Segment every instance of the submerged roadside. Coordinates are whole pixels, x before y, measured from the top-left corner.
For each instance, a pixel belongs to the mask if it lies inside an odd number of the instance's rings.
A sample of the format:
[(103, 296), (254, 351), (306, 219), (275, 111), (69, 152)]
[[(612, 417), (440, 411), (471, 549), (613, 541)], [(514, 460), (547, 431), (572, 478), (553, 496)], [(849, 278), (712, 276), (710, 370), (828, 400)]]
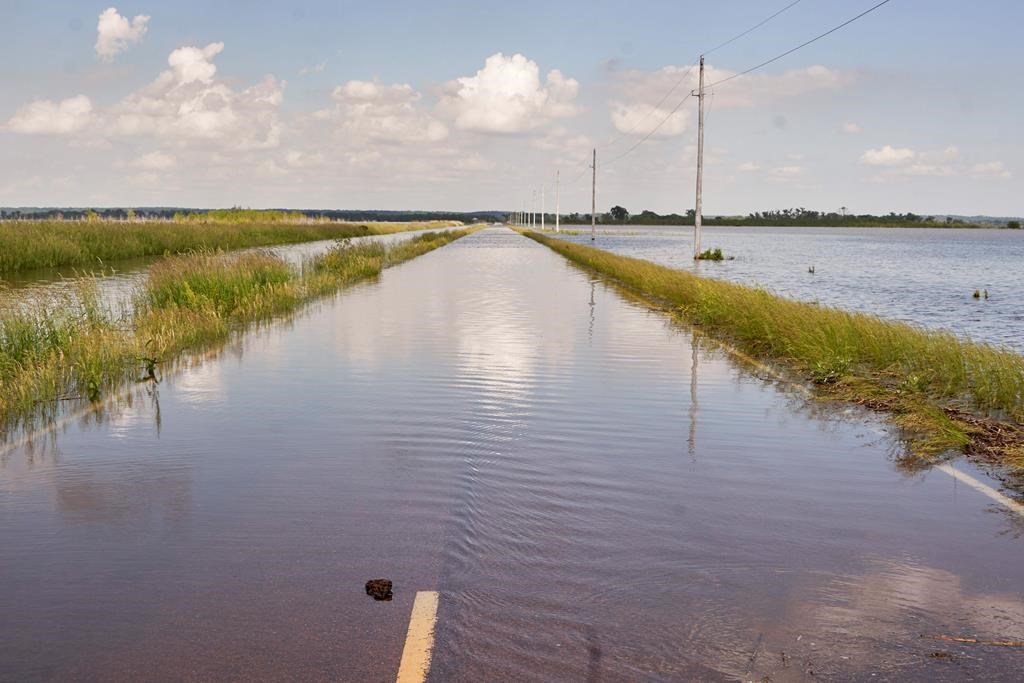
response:
[(0, 319), (0, 432), (6, 432), (55, 415), (64, 401), (97, 401), (131, 381), (156, 381), (159, 368), (182, 354), (222, 342), (251, 323), (294, 311), (304, 304), (380, 274), (382, 270), (428, 252), (473, 232), (467, 229), (422, 234), (396, 244), (364, 243), (355, 245), (344, 242), (295, 268), (279, 257), (263, 253), (235, 255), (218, 252), (203, 252), (169, 257), (153, 267), (129, 314), (115, 315), (101, 305), (95, 291), (83, 291), (74, 305), (13, 312)]
[(904, 429), (912, 454), (928, 459), (950, 451), (961, 451), (990, 464), (1008, 467), (1019, 475), (1024, 469), (1024, 357), (1014, 352), (874, 316), (789, 300), (759, 289), (708, 278), (554, 238), (526, 230), (522, 234), (550, 248), (579, 266), (615, 281), (644, 300), (737, 345), (743, 352), (775, 362), (814, 384), (817, 397), (851, 402), (894, 415), (895, 422)]
[(245, 222), (184, 220), (158, 223), (144, 222), (84, 221), (0, 222), (0, 273), (12, 273), (24, 270), (70, 266), (89, 267), (124, 259), (182, 253), (194, 250), (231, 250), (249, 247), (262, 247), (324, 240), (388, 234), (434, 228), (457, 227), (453, 221), (436, 221), (397, 223), (367, 222), (363, 223), (305, 222), (260, 219)]

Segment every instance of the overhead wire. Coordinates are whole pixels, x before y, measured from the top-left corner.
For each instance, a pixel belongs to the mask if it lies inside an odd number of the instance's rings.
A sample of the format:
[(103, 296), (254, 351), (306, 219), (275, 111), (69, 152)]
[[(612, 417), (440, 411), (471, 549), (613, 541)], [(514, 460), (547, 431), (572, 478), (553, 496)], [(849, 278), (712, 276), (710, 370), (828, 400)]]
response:
[(708, 87), (719, 85), (748, 74), (775, 62), (803, 48), (808, 46), (829, 35), (839, 30), (878, 9), (884, 5), (888, 4), (892, 0), (883, 0), (873, 6), (865, 10), (859, 14), (801, 44), (760, 63), (737, 73), (705, 86)]
[(802, 1), (803, 0), (795, 0), (765, 19), (746, 30), (721, 43), (709, 50), (704, 51), (702, 54), (706, 56), (728, 45), (745, 36), (764, 25)]

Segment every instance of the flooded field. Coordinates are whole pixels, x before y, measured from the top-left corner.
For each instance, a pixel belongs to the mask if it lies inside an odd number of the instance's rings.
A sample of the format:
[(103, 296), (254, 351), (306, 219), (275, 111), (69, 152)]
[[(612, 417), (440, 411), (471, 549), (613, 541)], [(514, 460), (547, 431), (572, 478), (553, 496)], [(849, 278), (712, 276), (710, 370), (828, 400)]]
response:
[[(712, 277), (763, 287), (784, 296), (897, 319), (1024, 351), (1024, 297), (1024, 230), (1002, 230), (900, 228), (704, 227), (702, 247), (720, 247), (731, 262), (693, 262), (692, 227), (609, 226), (598, 230), (597, 247)], [(563, 235), (564, 239), (590, 244), (589, 226), (568, 226), (582, 235)], [(990, 299), (975, 300), (972, 293), (988, 289)]]
[[(937, 641), (936, 635), (1024, 640), (1024, 517), (938, 469), (912, 468), (882, 419), (814, 405), (795, 392), (757, 378), (707, 341), (634, 303), (527, 239), (499, 227), (478, 232), (237, 341), (222, 352), (110, 406), (0, 456), (0, 680), (394, 680), (415, 591), (441, 592), (431, 681), (1019, 680), (1021, 649)], [(395, 581), (395, 600), (378, 604), (363, 594), (363, 582), (378, 575)], [(597, 246), (642, 245), (645, 238), (601, 236)], [(998, 487), (972, 466), (957, 461), (956, 470)], [(652, 254), (676, 238), (650, 237)]]
[[(162, 257), (145, 257), (99, 265), (94, 273), (87, 269), (73, 268), (29, 270), (3, 274), (0, 278), (0, 311), (11, 307), (59, 302), (68, 297), (75, 297), (76, 288), (84, 281), (95, 282), (100, 291), (102, 300), (112, 307), (124, 307), (129, 305), (132, 297), (145, 280), (150, 266)], [(304, 260), (322, 253), (335, 244), (336, 240), (321, 240), (311, 242), (236, 250), (238, 254), (261, 252), (274, 254), (298, 267)], [(352, 243), (372, 241), (388, 244), (424, 233), (446, 231), (444, 227), (379, 235), (349, 238)]]

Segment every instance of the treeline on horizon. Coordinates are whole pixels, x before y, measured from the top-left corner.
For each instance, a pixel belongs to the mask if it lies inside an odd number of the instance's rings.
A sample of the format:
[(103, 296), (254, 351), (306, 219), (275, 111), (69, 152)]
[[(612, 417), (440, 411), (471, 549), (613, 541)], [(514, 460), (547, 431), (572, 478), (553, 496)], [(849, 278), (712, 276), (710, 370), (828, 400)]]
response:
[[(840, 213), (815, 211), (803, 207), (750, 213), (745, 216), (703, 216), (702, 224), (716, 226), (781, 226), (834, 227), (937, 227), (984, 228), (1003, 227), (1020, 230), (1020, 222), (1015, 220), (1004, 222), (981, 222), (967, 221), (950, 216), (938, 217), (910, 213), (898, 214), (894, 212), (885, 215)], [(616, 206), (606, 213), (598, 214), (597, 223), (604, 225), (694, 225), (695, 210), (688, 210), (685, 215), (676, 213), (662, 214), (647, 210), (637, 214), (632, 214), (622, 206)], [(562, 218), (563, 224), (591, 224), (590, 213), (571, 213)]]
[[(228, 209), (194, 209), (177, 207), (85, 208), (20, 207), (16, 208), (0, 208), (0, 220), (162, 220), (184, 222), (266, 222), (309, 220), (385, 222), (461, 221), (467, 224), (507, 220), (509, 213), (502, 211), (455, 212), (450, 211), (249, 209), (235, 207)], [(750, 213), (745, 216), (703, 216), (703, 224), (713, 226), (796, 226), (819, 227), (913, 227), (1004, 228), (1021, 229), (1020, 220), (967, 220), (951, 216), (935, 216), (892, 212), (882, 215), (815, 211), (803, 207)], [(609, 212), (597, 214), (597, 223), (604, 225), (693, 225), (695, 212), (659, 214), (648, 209), (634, 215), (622, 206), (614, 206)], [(585, 225), (591, 222), (590, 214), (575, 212), (561, 215), (561, 223), (568, 225)], [(546, 220), (554, 224), (554, 214), (545, 214)]]
[(308, 219), (314, 219), (362, 222), (403, 222), (460, 221), (468, 224), (480, 222), (503, 220), (508, 213), (501, 211), (464, 212), (435, 211), (343, 210), (244, 209), (239, 207), (227, 209), (197, 209), (178, 207), (59, 208), (43, 207), (21, 208), (0, 208), (0, 220), (171, 220), (181, 222), (268, 222)]

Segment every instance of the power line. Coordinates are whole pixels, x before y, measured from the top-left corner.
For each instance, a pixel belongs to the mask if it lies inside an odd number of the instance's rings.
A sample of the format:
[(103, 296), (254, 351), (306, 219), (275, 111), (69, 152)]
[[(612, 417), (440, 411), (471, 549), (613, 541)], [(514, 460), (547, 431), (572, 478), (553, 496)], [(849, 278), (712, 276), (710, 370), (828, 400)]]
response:
[(730, 44), (754, 31), (802, 1), (803, 0), (795, 0), (757, 24), (737, 35), (711, 49), (702, 53), (706, 56)]
[(665, 102), (678, 87), (683, 84), (693, 70), (695, 65), (691, 65), (681, 77), (652, 109), (638, 119), (628, 131), (623, 132), (605, 146), (609, 148), (628, 135), (632, 134), (640, 124), (644, 121)]
[[(683, 84), (695, 68), (695, 64), (691, 64), (681, 77), (652, 109), (638, 119), (628, 131), (622, 132), (603, 147), (611, 147), (628, 135), (632, 134), (654, 111), (658, 110), (679, 86)], [(788, 4), (753, 26), (709, 50), (701, 53), (705, 56), (722, 48), (749, 34), (769, 22), (797, 4), (803, 0), (794, 0)]]
[(854, 22), (890, 2), (892, 0), (883, 0), (873, 6), (850, 19), (817, 36), (778, 55), (745, 70), (715, 82), (707, 85), (706, 87), (711, 87), (723, 84), (734, 79), (752, 72), (777, 61), (835, 32)]
[(642, 138), (621, 154), (608, 161), (601, 164), (602, 168), (621, 159), (626, 156), (646, 141), (666, 123), (681, 107), (692, 94), (692, 92), (685, 95), (676, 106), (657, 125)]
[[(679, 86), (683, 84), (692, 72), (696, 65), (691, 64), (678, 81), (665, 94), (662, 99), (635, 122), (631, 128), (612, 140), (606, 147), (610, 147), (617, 143), (623, 138), (631, 134), (652, 114), (657, 111)], [(705, 56), (722, 48), (749, 34), (769, 22), (797, 4), (803, 0), (794, 0), (788, 4), (753, 26), (709, 50), (701, 53)], [(675, 113), (690, 96), (688, 93), (679, 103), (659, 124), (642, 139), (624, 152), (610, 161), (601, 165), (605, 166), (626, 156), (648, 139)]]

